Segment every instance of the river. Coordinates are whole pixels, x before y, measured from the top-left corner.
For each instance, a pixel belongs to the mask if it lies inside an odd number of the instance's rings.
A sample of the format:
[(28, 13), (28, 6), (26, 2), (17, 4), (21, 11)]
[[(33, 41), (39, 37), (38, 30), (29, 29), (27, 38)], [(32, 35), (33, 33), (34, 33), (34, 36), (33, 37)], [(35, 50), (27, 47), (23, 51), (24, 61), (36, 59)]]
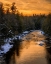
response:
[[(20, 45), (20, 48), (17, 47), (17, 45), (16, 45), (16, 48), (13, 47), (13, 48), (10, 50), (11, 51), (6, 54), (6, 62), (7, 64), (50, 64), (50, 63), (48, 63), (47, 56), (48, 54), (47, 54), (47, 50), (45, 46), (45, 41), (44, 41), (45, 40), (45, 36), (42, 33), (41, 31), (35, 31), (28, 34), (25, 37), (23, 37), (22, 42), (20, 42), (21, 45)], [(16, 52), (17, 51), (17, 49), (20, 49), (18, 50), (19, 53), (18, 53), (18, 56)], [(16, 49), (16, 50), (15, 50)]]
[[(38, 32), (37, 34), (37, 30), (36, 32), (33, 32), (29, 34), (22, 39), (25, 41), (21, 42), (22, 44), (22, 49), (20, 49), (20, 54), (19, 58), (16, 54), (16, 51), (15, 53), (15, 57), (13, 54), (14, 58), (13, 56), (12, 59), (13, 60), (9, 63), (12, 64), (12, 63), (13, 62), (13, 64), (14, 64), (14, 62), (13, 61), (15, 61), (15, 63), (16, 64), (47, 64), (46, 53), (45, 47), (45, 43), (41, 41), (45, 40), (44, 39), (44, 36)], [(16, 59), (14, 60), (13, 59), (13, 58)]]

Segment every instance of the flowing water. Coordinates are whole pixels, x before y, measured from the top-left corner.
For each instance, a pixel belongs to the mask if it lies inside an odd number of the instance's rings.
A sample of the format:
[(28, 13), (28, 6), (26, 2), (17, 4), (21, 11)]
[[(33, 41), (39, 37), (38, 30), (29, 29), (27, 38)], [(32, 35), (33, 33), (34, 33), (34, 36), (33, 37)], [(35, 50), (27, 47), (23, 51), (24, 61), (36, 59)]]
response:
[[(14, 64), (15, 63), (15, 64), (47, 64), (47, 59), (46, 59), (46, 49), (45, 49), (45, 42), (41, 41), (44, 40), (44, 36), (41, 34), (38, 35), (38, 33), (33, 32), (27, 35), (26, 37), (23, 38), (24, 41), (21, 42), (23, 44), (21, 45), (21, 49), (20, 49), (20, 56), (18, 58), (17, 53), (15, 52), (15, 55), (13, 55), (13, 57), (12, 57), (12, 61), (10, 62), (10, 64)], [(37, 35), (35, 36), (35, 34)], [(13, 60), (13, 59), (15, 59)], [(40, 36), (39, 35), (40, 35)], [(14, 61), (14, 62), (13, 61)], [(13, 63), (12, 62), (13, 62)]]
[(21, 54), (19, 58), (18, 59), (15, 53), (15, 58), (16, 64), (47, 64), (46, 56), (46, 52), (44, 46), (40, 46), (36, 44), (34, 43), (36, 42), (31, 41), (29, 42), (25, 42), (30, 44), (26, 44), (25, 48), (22, 49)]
[[(22, 42), (17, 41), (16, 40), (14, 45), (10, 50), (5, 56), (6, 58), (5, 59), (7, 64), (51, 64), (51, 60), (50, 62), (51, 58), (51, 54), (48, 53), (45, 43), (47, 42), (44, 42), (45, 36), (39, 32), (35, 31), (37, 32), (32, 32), (24, 37), (22, 40)], [(50, 59), (49, 60), (49, 58), (50, 58)]]

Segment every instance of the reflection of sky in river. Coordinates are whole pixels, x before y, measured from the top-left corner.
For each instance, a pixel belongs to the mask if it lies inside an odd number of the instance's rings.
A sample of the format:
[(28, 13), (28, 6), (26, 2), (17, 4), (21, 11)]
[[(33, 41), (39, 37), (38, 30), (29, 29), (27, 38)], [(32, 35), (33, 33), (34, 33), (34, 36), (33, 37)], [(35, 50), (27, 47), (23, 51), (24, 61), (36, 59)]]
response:
[(47, 64), (46, 57), (45, 59), (46, 55), (46, 54), (44, 46), (40, 46), (35, 43), (37, 42), (31, 41), (30, 42), (24, 41), (25, 44), (23, 44), (23, 48), (20, 53), (21, 53), (19, 58), (17, 58), (16, 54), (15, 56), (16, 60), (16, 64)]
[[(15, 52), (15, 58), (14, 58), (16, 62), (16, 64), (47, 64), (47, 62), (45, 57), (46, 57), (46, 51), (45, 51), (44, 41), (43, 41), (44, 40), (44, 36), (41, 31), (35, 31), (30, 33), (31, 33), (25, 36), (24, 38), (22, 38), (23, 41), (21, 42), (22, 43), (22, 46), (21, 47), (22, 47), (20, 50), (21, 52), (20, 52), (20, 57), (18, 59)], [(11, 40), (13, 40), (10, 38), (5, 40), (5, 42), (7, 42), (4, 46), (1, 47), (4, 48), (4, 54), (5, 52), (9, 51), (10, 48), (13, 46), (8, 43), (11, 43)], [(16, 38), (17, 36), (14, 37), (13, 39)], [(19, 34), (19, 37), (21, 37), (22, 35), (20, 36)], [(8, 42), (7, 41), (8, 41)]]
[[(27, 35), (27, 36), (22, 39), (25, 40), (21, 43), (24, 43), (22, 45), (22, 49), (20, 53), (21, 53), (19, 58), (18, 59), (15, 52), (15, 54), (16, 64), (47, 64), (46, 57), (46, 55), (45, 46), (43, 46), (44, 44), (43, 39), (44, 41), (44, 37), (42, 33), (41, 35), (41, 32), (36, 33), (32, 32), (31, 33)], [(37, 37), (35, 36), (33, 35), (37, 35)], [(40, 36), (40, 37), (39, 38), (39, 36)], [(38, 39), (38, 40), (37, 41), (37, 39)]]

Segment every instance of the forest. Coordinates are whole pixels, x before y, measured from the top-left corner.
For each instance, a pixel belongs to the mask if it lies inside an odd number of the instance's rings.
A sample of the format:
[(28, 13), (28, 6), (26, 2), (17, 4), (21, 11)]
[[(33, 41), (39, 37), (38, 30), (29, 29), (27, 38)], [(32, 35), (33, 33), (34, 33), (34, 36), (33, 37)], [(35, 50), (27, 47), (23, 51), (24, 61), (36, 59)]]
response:
[(15, 5), (17, 5), (13, 2), (11, 5), (7, 4), (6, 3), (6, 7), (4, 7), (4, 4), (0, 2), (0, 39), (2, 35), (3, 39), (5, 37), (12, 37), (14, 35), (19, 34), (25, 31), (36, 30), (43, 30), (44, 31), (46, 35), (51, 36), (51, 13), (50, 13), (47, 15), (43, 14), (37, 15), (38, 14), (33, 14), (30, 16), (25, 16), (21, 13), (19, 13), (19, 11)]

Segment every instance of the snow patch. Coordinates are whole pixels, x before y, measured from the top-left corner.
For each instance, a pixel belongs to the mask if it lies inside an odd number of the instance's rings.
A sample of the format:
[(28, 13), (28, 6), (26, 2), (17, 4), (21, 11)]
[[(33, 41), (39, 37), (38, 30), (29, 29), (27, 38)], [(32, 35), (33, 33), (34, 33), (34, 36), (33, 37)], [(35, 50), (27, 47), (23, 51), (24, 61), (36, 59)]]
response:
[(0, 49), (0, 53), (5, 53), (9, 51), (11, 47), (12, 49), (13, 45), (11, 45), (8, 43), (6, 44), (5, 44), (2, 46), (0, 47), (4, 50), (2, 52)]

